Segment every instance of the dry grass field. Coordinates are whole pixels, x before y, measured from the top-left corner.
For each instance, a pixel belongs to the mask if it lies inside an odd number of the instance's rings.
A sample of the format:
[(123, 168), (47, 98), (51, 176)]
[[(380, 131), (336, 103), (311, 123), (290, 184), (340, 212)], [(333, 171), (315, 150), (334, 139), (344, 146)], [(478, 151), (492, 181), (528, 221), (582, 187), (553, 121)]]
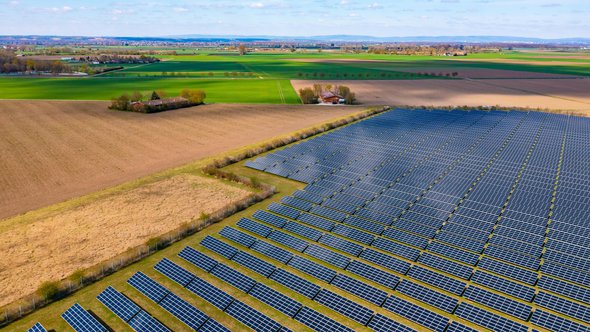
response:
[(0, 219), (82, 195), (235, 148), (247, 145), (355, 112), (361, 109), (357, 107), (313, 107), (273, 105), (210, 105), (149, 115), (109, 111), (105, 102), (63, 101), (0, 101), (0, 197)]
[(73, 208), (32, 218), (17, 217), (3, 221), (0, 225), (0, 251), (2, 255), (0, 262), (0, 307), (36, 290), (43, 281), (63, 279), (79, 269), (88, 268), (144, 243), (151, 238), (176, 229), (185, 223), (198, 219), (201, 213), (211, 213), (248, 196), (250, 191), (213, 179), (185, 174), (181, 174)]
[(524, 107), (571, 111), (578, 114), (590, 115), (590, 95), (586, 92), (590, 91), (590, 79), (491, 79), (483, 80), (466, 79), (462, 80), (411, 80), (389, 81), (308, 81), (296, 80), (292, 81), (294, 88), (308, 87), (315, 83), (325, 83), (347, 85), (355, 92), (360, 103), (367, 104), (457, 106), (466, 106), (496, 105), (508, 107)]

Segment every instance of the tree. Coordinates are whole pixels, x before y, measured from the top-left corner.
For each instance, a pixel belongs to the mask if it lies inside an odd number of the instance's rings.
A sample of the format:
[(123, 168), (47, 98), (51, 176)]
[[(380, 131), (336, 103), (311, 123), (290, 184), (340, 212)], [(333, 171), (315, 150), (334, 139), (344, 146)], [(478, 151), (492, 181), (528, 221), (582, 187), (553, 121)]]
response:
[(143, 95), (142, 93), (138, 91), (134, 91), (131, 96), (130, 100), (133, 102), (137, 102), (142, 100), (144, 96)]
[(155, 91), (153, 91), (151, 95), (150, 100), (160, 100), (161, 98), (157, 92)]
[(206, 97), (206, 96), (205, 92), (201, 90), (197, 90), (183, 89), (181, 92), (180, 96), (188, 100), (189, 100), (190, 103), (195, 104), (203, 104)]
[(320, 84), (317, 83), (313, 85), (313, 91), (315, 95), (319, 96), (323, 91), (323, 86)]
[(242, 55), (246, 55), (247, 51), (247, 49), (245, 45), (244, 44), (240, 44), (238, 47), (239, 54)]
[(46, 300), (54, 299), (59, 293), (60, 291), (59, 286), (57, 282), (45, 282), (38, 288), (37, 293)]
[(312, 88), (306, 87), (308, 88), (303, 88), (299, 90), (300, 97), (303, 104), (316, 104), (318, 101), (318, 96)]
[(160, 90), (156, 90), (157, 95), (161, 98), (166, 98), (167, 96), (167, 95), (166, 91), (159, 89)]
[(108, 108), (118, 110), (125, 111), (129, 110), (130, 100), (130, 96), (126, 93), (119, 97), (115, 98), (112, 99), (112, 103), (110, 107)]

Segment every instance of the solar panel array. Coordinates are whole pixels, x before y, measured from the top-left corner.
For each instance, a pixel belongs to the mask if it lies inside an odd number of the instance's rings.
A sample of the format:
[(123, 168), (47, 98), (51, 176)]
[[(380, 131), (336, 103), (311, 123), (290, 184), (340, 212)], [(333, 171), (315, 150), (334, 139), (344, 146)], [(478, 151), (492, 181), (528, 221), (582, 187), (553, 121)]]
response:
[[(252, 330), (260, 331), (289, 331), (288, 327), (302, 324), (315, 331), (350, 331), (359, 324), (375, 331), (475, 331), (481, 329), (500, 331), (590, 331), (590, 199), (590, 119), (536, 112), (432, 111), (399, 110), (387, 112), (293, 145), (247, 162), (248, 167), (307, 183), (306, 187), (203, 239), (192, 247), (186, 247), (177, 255), (193, 269), (189, 270), (167, 258), (160, 261), (154, 269), (185, 289), (180, 297), (141, 271), (127, 280), (130, 285), (191, 329), (199, 331), (229, 331), (183, 297), (195, 295)], [(97, 299), (131, 327), (139, 331), (168, 331), (167, 327), (120, 292), (109, 286)], [(96, 318), (77, 305), (66, 311), (69, 325), (86, 324)]]
[[(272, 205), (267, 211), (258, 211), (252, 219), (273, 228), (268, 235), (256, 233), (284, 247), (294, 248), (281, 239), (289, 235), (300, 240), (301, 258), (326, 263), (336, 271), (343, 269), (354, 274), (360, 282), (388, 287), (425, 305), (419, 308), (432, 312), (434, 307), (447, 312), (447, 321), (458, 320), (454, 323), (428, 328), (458, 330), (469, 329), (458, 321), (462, 319), (486, 328), (510, 326), (516, 330), (528, 324), (546, 328), (553, 316), (563, 319), (561, 326), (587, 326), (590, 298), (590, 225), (590, 154), (586, 153), (590, 142), (590, 119), (537, 112), (430, 111), (394, 110), (294, 145), (246, 163), (249, 167), (307, 183), (306, 187)], [(460, 303), (462, 298), (478, 305), (472, 308)], [(283, 220), (282, 224), (268, 222), (269, 216)], [(410, 320), (417, 319), (409, 314), (399, 314)], [(490, 319), (501, 325), (490, 325), (484, 319)], [(544, 315), (532, 315), (542, 307)], [(535, 296), (535, 285), (543, 290)]]
[(62, 318), (77, 332), (106, 332), (107, 330), (99, 321), (88, 312), (80, 305), (76, 303), (65, 312), (62, 314)]

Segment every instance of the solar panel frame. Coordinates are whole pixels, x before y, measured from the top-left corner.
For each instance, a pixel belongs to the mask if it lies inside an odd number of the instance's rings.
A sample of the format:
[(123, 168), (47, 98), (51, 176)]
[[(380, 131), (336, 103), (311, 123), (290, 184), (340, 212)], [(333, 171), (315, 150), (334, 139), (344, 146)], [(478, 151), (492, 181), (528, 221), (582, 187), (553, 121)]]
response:
[[(80, 304), (76, 303), (63, 313), (61, 316), (75, 331), (80, 332), (103, 332), (108, 330), (101, 323), (82, 307)], [(28, 331), (44, 331), (45, 329), (36, 328), (38, 329)]]

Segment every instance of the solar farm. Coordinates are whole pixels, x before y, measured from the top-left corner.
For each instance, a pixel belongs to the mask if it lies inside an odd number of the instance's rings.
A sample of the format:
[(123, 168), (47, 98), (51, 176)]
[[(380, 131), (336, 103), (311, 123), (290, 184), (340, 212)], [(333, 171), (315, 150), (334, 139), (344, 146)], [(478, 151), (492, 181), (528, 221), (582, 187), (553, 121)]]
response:
[[(107, 286), (94, 299), (112, 315), (98, 315), (76, 303), (61, 315), (75, 331), (109, 331), (114, 321), (136, 331), (175, 331), (158, 317), (169, 316), (188, 331), (229, 331), (233, 330), (276, 331), (590, 331), (590, 188), (590, 118), (535, 112), (412, 110), (396, 109), (247, 161), (245, 167), (305, 183), (305, 187), (237, 221), (220, 225), (176, 253), (174, 257), (163, 257), (148, 271), (136, 271), (126, 281), (132, 292), (122, 291), (119, 286)], [(46, 331), (39, 322), (28, 331)]]

